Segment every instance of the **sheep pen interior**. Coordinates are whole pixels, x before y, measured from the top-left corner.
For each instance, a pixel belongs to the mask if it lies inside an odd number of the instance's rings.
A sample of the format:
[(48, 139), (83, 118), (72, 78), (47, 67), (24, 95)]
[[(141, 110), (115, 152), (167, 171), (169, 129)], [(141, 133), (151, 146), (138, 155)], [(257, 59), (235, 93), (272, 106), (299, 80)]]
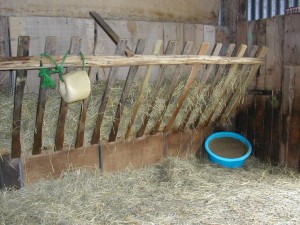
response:
[(187, 159), (173, 158), (166, 158), (156, 165), (133, 170), (132, 168), (114, 173), (103, 173), (87, 171), (83, 169), (69, 170), (62, 174), (60, 178), (41, 181), (18, 190), (1, 190), (0, 195), (0, 220), (2, 224), (297, 224), (300, 220), (300, 174), (295, 170), (261, 163), (258, 159), (251, 157), (241, 169), (228, 169), (209, 162), (205, 156), (200, 160), (192, 156)]

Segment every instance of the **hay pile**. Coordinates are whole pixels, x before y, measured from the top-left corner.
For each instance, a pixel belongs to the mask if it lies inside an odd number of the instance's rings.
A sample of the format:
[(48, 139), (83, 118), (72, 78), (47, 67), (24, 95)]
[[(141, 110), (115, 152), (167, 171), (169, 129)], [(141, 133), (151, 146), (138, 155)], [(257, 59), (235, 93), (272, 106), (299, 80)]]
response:
[[(38, 98), (38, 94), (34, 93), (26, 93), (24, 96), (22, 111), (21, 132), (22, 154), (30, 155), (32, 147), (35, 128), (36, 113)], [(50, 89), (47, 92), (47, 97), (46, 104), (43, 127), (43, 150), (54, 150), (55, 136), (61, 98), (56, 90)], [(11, 150), (11, 144), (14, 100), (12, 95), (7, 93), (0, 93), (0, 117), (2, 121), (0, 125), (0, 149)], [(87, 114), (84, 145), (88, 146), (90, 142), (97, 117), (99, 108), (106, 83), (107, 82), (102, 80), (93, 86)], [(108, 102), (101, 128), (101, 142), (107, 141), (113, 122), (115, 116), (115, 112), (121, 96), (124, 84), (124, 80), (117, 80), (114, 85)], [(64, 145), (70, 147), (74, 146), (75, 142), (78, 123), (80, 115), (82, 101), (69, 104), (65, 127), (65, 136)], [(132, 109), (137, 99), (142, 80), (142, 77), (137, 77), (130, 91), (127, 101), (125, 102), (123, 114), (120, 125), (118, 135), (119, 138), (124, 138), (129, 121), (131, 117)], [(170, 80), (165, 79), (156, 97), (155, 104), (151, 113), (147, 127), (145, 132), (148, 133), (153, 127), (159, 116), (161, 111), (165, 109), (164, 103)], [(132, 128), (132, 134), (138, 131), (142, 123), (143, 119), (147, 114), (153, 98), (153, 90), (155, 85), (155, 81), (151, 81), (147, 86), (143, 101), (139, 108), (139, 110)], [(195, 92), (200, 80), (196, 80), (191, 90), (191, 93), (179, 113), (176, 120), (175, 127), (184, 119), (187, 111), (191, 105), (200, 103), (203, 95)], [(162, 126), (166, 125), (173, 113), (177, 105), (177, 101), (186, 82), (186, 78), (180, 80), (174, 92), (164, 117)]]
[(5, 224), (298, 224), (300, 220), (300, 177), (298, 173), (287, 169), (264, 165), (252, 157), (242, 169), (226, 169), (210, 163), (206, 160), (199, 161), (193, 157), (188, 160), (169, 158), (155, 166), (133, 171), (129, 170), (112, 174), (98, 175), (94, 173), (81, 170), (65, 173), (60, 179), (40, 182), (17, 191), (0, 191), (0, 223)]

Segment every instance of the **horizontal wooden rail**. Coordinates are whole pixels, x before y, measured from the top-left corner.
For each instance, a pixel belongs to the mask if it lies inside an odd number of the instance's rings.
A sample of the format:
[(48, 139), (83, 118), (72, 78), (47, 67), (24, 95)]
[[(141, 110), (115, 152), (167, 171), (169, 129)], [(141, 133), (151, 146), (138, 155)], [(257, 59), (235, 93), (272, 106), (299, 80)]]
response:
[[(196, 55), (174, 55), (170, 56), (166, 55), (137, 55), (129, 58), (125, 56), (85, 56), (85, 66), (89, 67), (91, 66), (108, 67), (119, 66), (117, 67), (128, 66), (137, 66), (160, 65), (169, 65), (192, 64), (253, 64), (264, 65), (264, 59), (241, 57), (224, 57), (218, 56)], [(34, 56), (28, 57), (0, 57), (0, 70), (19, 70), (40, 69), (40, 57)], [(66, 58), (65, 67), (82, 67), (82, 61), (79, 56), (70, 56)], [(43, 68), (49, 68), (54, 66), (48, 58), (43, 58)], [(52, 56), (59, 64), (62, 60), (63, 56)]]

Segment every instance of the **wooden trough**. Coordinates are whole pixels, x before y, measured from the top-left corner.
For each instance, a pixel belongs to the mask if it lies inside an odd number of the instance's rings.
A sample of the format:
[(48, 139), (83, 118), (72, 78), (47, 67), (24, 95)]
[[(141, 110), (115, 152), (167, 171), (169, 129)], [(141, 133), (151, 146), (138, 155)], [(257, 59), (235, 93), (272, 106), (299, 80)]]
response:
[[(0, 70), (16, 70), (13, 119), (12, 150), (1, 153), (1, 186), (14, 186), (19, 187), (50, 176), (57, 177), (66, 169), (82, 167), (113, 171), (124, 169), (130, 165), (138, 167), (158, 162), (162, 157), (177, 155), (184, 156), (198, 151), (206, 137), (210, 132), (211, 124), (218, 123), (229, 116), (237, 110), (250, 82), (255, 76), (260, 66), (264, 64), (264, 58), (269, 48), (253, 46), (249, 55), (245, 57), (247, 46), (242, 44), (237, 50), (233, 43), (227, 47), (219, 43), (212, 47), (212, 52), (208, 51), (210, 44), (203, 42), (197, 55), (189, 55), (193, 43), (186, 42), (180, 54), (175, 53), (176, 41), (170, 41), (163, 55), (159, 55), (162, 44), (161, 40), (156, 41), (152, 55), (142, 55), (146, 40), (139, 40), (134, 53), (126, 45), (126, 40), (118, 39), (115, 55), (108, 56), (90, 55), (85, 55), (85, 67), (90, 71), (92, 67), (109, 67), (109, 74), (103, 94), (89, 146), (84, 146), (84, 137), (89, 98), (82, 101), (80, 117), (73, 129), (77, 129), (76, 142), (66, 149), (64, 145), (64, 138), (66, 118), (68, 111), (68, 104), (61, 99), (55, 139), (55, 151), (42, 152), (43, 142), (43, 125), (45, 110), (47, 89), (40, 88), (38, 98), (34, 137), (31, 156), (22, 156), (21, 124), (22, 108), (25, 86), (28, 70), (37, 70), (41, 68), (50, 68), (54, 66), (46, 57), (41, 60), (41, 56), (29, 56), (30, 36), (21, 36), (18, 40), (18, 52), (16, 57), (0, 57)], [(116, 80), (116, 75), (120, 67), (129, 67), (129, 69), (120, 99), (116, 106), (114, 119), (106, 142), (100, 142), (100, 132), (111, 91)], [(142, 79), (141, 86), (136, 94), (137, 98), (132, 108), (131, 116), (124, 136), (118, 138), (118, 129), (122, 120), (124, 104), (127, 98), (138, 70), (142, 66), (146, 66), (146, 72)], [(191, 92), (191, 88), (197, 78), (201, 84), (197, 86), (196, 93), (200, 93), (207, 85), (208, 89), (204, 98), (211, 106), (204, 105), (200, 108), (190, 107), (179, 125), (175, 127), (175, 120)], [(157, 95), (170, 65), (175, 66), (175, 71), (164, 99), (164, 107), (151, 130), (147, 129), (153, 108), (157, 99)], [(159, 76), (153, 80), (155, 84), (151, 94), (151, 100), (147, 111), (138, 130), (134, 133), (132, 126), (136, 121), (139, 109), (145, 98), (146, 87), (151, 79), (154, 66), (159, 67)], [(184, 65), (191, 65), (188, 76), (184, 78), (185, 84), (177, 100), (176, 106), (165, 126), (162, 122), (179, 79)], [(69, 71), (82, 66), (82, 61), (79, 55), (81, 46), (81, 38), (75, 37), (71, 39), (70, 56), (66, 58), (65, 66)], [(45, 44), (45, 52), (52, 56), (59, 64), (64, 56), (55, 56), (55, 37), (47, 37)], [(223, 79), (219, 95), (224, 97), (221, 106), (214, 92), (221, 79)], [(225, 49), (225, 55), (220, 56), (221, 48)], [(196, 113), (196, 118), (191, 122), (191, 115)], [(207, 116), (206, 120), (200, 119), (205, 112)]]

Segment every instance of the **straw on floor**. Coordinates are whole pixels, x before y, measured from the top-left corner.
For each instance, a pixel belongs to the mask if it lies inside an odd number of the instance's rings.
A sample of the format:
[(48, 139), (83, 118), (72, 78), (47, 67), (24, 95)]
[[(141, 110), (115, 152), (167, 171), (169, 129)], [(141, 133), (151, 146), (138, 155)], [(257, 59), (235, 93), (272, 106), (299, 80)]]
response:
[(205, 159), (198, 160), (192, 157), (187, 160), (175, 158), (167, 158), (157, 165), (133, 171), (129, 170), (112, 174), (101, 174), (83, 170), (69, 171), (62, 175), (59, 179), (43, 181), (17, 191), (3, 190), (0, 194), (0, 224), (7, 224), (299, 224), (300, 218), (300, 175), (295, 171), (284, 168), (274, 167), (261, 163), (256, 159), (250, 158), (244, 167), (239, 169), (228, 169), (212, 164)]

